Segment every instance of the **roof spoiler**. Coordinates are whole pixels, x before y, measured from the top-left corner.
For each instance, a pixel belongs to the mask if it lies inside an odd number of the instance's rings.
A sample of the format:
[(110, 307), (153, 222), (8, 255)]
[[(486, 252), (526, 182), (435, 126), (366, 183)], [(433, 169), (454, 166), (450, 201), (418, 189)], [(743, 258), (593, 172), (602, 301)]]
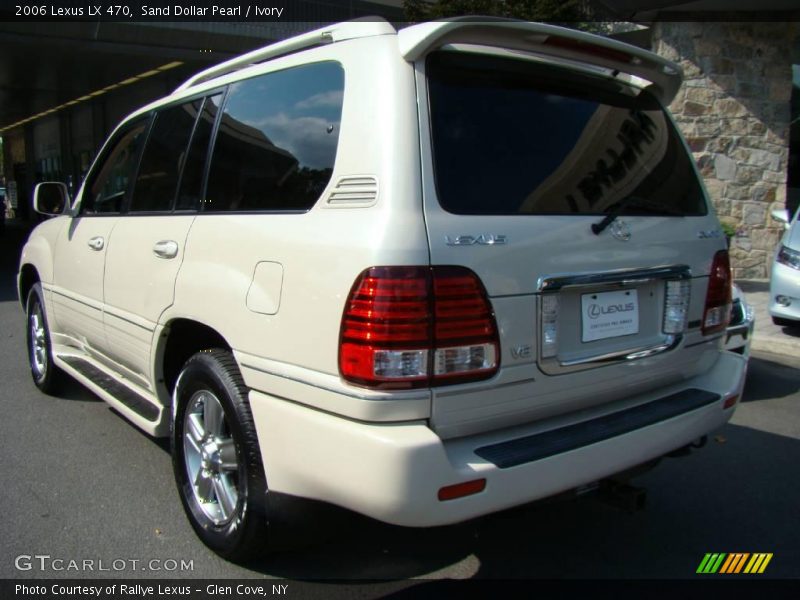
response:
[(681, 67), (675, 63), (643, 49), (608, 38), (558, 26), (507, 19), (466, 17), (444, 21), (424, 23), (398, 31), (398, 41), (401, 54), (408, 62), (416, 61), (427, 53), (448, 44), (474, 44), (523, 51), (588, 64), (639, 77), (652, 83), (648, 88), (664, 105), (668, 105), (678, 92), (683, 78)]

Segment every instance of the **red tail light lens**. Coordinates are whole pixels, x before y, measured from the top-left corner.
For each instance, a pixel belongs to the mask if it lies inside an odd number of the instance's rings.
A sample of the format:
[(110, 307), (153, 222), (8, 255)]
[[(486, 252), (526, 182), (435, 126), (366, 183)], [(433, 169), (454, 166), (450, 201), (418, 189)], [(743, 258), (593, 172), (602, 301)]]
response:
[[(429, 269), (421, 267), (374, 267), (363, 272), (354, 284), (346, 304), (341, 329), (339, 364), (342, 376), (352, 382), (375, 387), (413, 387), (429, 384), (429, 353), (432, 337), (432, 307), (429, 299), (431, 286)], [(402, 381), (402, 386), (390, 385)]]
[(345, 307), (341, 329), (339, 364), (342, 376), (348, 381), (380, 389), (395, 389), (459, 383), (491, 377), (497, 370), (499, 362), (499, 347), (494, 315), (483, 287), (474, 272), (462, 267), (373, 267), (363, 272), (355, 282)]
[(729, 323), (732, 304), (731, 289), (732, 281), (730, 269), (728, 251), (722, 250), (715, 254), (710, 272), (703, 319), (702, 330), (703, 335), (708, 335), (724, 331)]

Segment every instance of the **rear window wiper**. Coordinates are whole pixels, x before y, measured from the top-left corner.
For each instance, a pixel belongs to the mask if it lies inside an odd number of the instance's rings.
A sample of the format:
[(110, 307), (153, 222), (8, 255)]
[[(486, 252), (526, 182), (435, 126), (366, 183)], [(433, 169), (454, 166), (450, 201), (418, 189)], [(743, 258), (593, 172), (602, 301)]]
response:
[(591, 224), (591, 229), (594, 234), (598, 235), (608, 227), (622, 212), (622, 211), (630, 206), (635, 205), (639, 208), (657, 214), (668, 216), (684, 216), (683, 213), (670, 207), (647, 200), (635, 195), (631, 195), (614, 204), (612, 209), (600, 222)]

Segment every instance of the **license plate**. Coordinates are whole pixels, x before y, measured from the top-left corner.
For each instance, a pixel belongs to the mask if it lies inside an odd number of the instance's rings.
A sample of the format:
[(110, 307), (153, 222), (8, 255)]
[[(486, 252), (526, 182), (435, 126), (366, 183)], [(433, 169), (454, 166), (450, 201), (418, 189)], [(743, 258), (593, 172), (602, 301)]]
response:
[(582, 310), (582, 342), (588, 342), (603, 339), (637, 334), (639, 330), (639, 306), (637, 289), (625, 290), (588, 294), (583, 294), (581, 298)]

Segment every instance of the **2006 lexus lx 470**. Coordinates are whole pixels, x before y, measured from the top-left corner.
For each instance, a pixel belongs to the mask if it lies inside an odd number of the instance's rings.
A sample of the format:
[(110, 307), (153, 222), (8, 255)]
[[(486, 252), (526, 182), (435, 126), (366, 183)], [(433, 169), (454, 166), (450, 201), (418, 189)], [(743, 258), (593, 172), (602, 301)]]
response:
[(131, 114), (118, 126), (100, 152), (72, 202), (61, 183), (41, 183), (35, 193), (36, 210), (55, 216), (35, 228), (21, 256), (19, 296), (27, 312), (28, 348), (34, 382), (49, 392), (66, 372), (152, 436), (171, 436), (175, 478), (188, 517), (203, 542), (231, 560), (247, 556), (267, 538), (276, 494), (326, 501), (387, 522), (414, 527), (457, 522), (589, 484), (689, 445), (729, 419), (743, 387), (746, 358), (721, 350), (732, 298), (725, 242), (688, 148), (665, 108), (682, 85), (679, 66), (641, 49), (577, 31), (526, 22), (457, 20), (420, 24), (397, 31), (384, 21), (342, 23), (286, 40), (202, 71), (168, 96)]

